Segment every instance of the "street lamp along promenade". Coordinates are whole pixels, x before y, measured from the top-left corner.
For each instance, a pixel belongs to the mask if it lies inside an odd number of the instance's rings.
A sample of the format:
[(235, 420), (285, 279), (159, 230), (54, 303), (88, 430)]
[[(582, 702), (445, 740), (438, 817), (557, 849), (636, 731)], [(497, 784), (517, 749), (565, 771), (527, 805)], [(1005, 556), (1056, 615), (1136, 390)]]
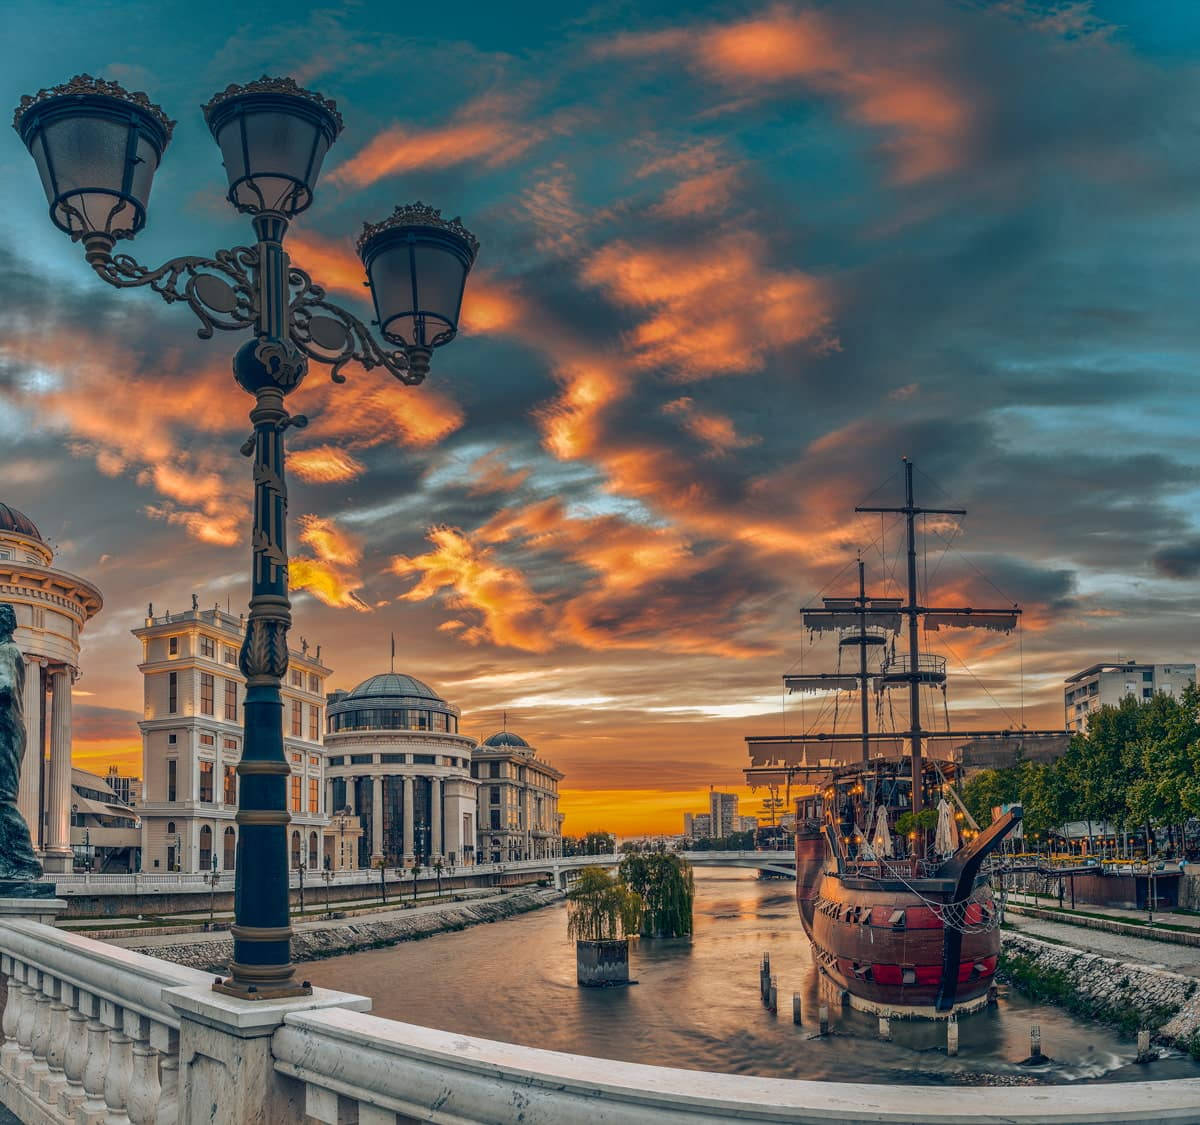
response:
[(168, 303), (185, 302), (202, 323), (197, 335), (210, 339), (214, 330), (253, 330), (233, 359), (234, 378), (256, 401), (249, 415), (255, 431), (240, 450), (254, 461), (255, 507), (252, 537), (252, 597), (239, 665), (247, 683), (239, 792), (233, 960), (229, 977), (214, 984), (216, 990), (252, 1000), (304, 995), (312, 989), (295, 981), (290, 954), (286, 782), (290, 771), (283, 750), (281, 681), (287, 670), (289, 629), (284, 432), (307, 425), (304, 416), (288, 414), (283, 398), (304, 379), (310, 359), (329, 365), (332, 380), (344, 383), (343, 366), (353, 361), (367, 369), (381, 366), (404, 384), (418, 385), (428, 372), (431, 353), (456, 335), (465, 280), (479, 245), (463, 225), (420, 203), (400, 208), (379, 224), (365, 224), (358, 242), (385, 347), (356, 316), (328, 301), (322, 288), (290, 262), (282, 243), (291, 219), (310, 205), (323, 159), (344, 124), (334, 102), (300, 88), (291, 78), (266, 78), (225, 88), (202, 109), (221, 152), (229, 180), (228, 199), (239, 212), (250, 214), (257, 242), (204, 257), (178, 257), (153, 270), (125, 254), (112, 254), (117, 239), (131, 238), (144, 227), (151, 184), (175, 125), (144, 93), (131, 93), (116, 83), (81, 74), (64, 84), (21, 99), (13, 124), (36, 162), (55, 225), (83, 244), (86, 259), (100, 278), (116, 288), (148, 286)]

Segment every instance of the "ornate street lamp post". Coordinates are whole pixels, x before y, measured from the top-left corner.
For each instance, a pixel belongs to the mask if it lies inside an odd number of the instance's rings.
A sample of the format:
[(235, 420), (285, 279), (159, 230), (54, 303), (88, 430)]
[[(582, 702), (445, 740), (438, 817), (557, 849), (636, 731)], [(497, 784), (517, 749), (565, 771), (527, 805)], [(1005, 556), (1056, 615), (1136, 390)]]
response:
[(290, 770), (283, 751), (281, 680), (287, 671), (289, 630), (284, 433), (308, 421), (287, 411), (283, 398), (304, 379), (310, 359), (327, 364), (333, 381), (345, 382), (342, 368), (353, 360), (366, 369), (381, 366), (404, 384), (419, 384), (429, 369), (431, 353), (456, 335), (463, 289), (479, 245), (458, 219), (450, 221), (423, 204), (400, 208), (378, 225), (365, 224), (358, 242), (385, 347), (356, 316), (328, 301), (322, 288), (290, 262), (282, 243), (291, 219), (310, 206), (323, 159), (343, 126), (335, 104), (283, 77), (230, 86), (204, 106), (205, 119), (221, 150), (229, 181), (228, 198), (237, 210), (250, 215), (257, 242), (204, 257), (179, 257), (151, 270), (124, 254), (112, 254), (117, 239), (131, 238), (144, 227), (151, 184), (175, 125), (144, 93), (130, 93), (117, 84), (81, 74), (63, 85), (21, 98), (13, 124), (37, 164), (53, 223), (83, 245), (87, 261), (102, 280), (117, 288), (148, 286), (168, 303), (185, 302), (202, 322), (197, 335), (210, 339), (215, 329), (253, 331), (232, 361), (235, 381), (256, 399), (249, 416), (255, 431), (240, 450), (254, 461), (255, 493), (250, 611), (239, 663), (246, 680), (235, 886), (234, 954), (230, 977), (213, 986), (223, 992), (254, 999), (300, 995), (308, 989), (294, 982), (290, 955), (286, 783)]

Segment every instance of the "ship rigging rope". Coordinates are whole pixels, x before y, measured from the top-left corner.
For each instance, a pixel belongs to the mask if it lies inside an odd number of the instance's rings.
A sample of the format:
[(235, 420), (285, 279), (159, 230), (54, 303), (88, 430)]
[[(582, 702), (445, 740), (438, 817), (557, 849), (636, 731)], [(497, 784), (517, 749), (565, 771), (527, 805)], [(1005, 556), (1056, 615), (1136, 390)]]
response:
[[(914, 887), (898, 869), (887, 866), (888, 875), (902, 883), (908, 891), (941, 920), (944, 926), (965, 934), (978, 934), (990, 932), (999, 926), (999, 911), (983, 892), (983, 888), (975, 888), (966, 898), (947, 903), (929, 899)], [(980, 922), (968, 922), (967, 918), (970, 906), (980, 905)]]

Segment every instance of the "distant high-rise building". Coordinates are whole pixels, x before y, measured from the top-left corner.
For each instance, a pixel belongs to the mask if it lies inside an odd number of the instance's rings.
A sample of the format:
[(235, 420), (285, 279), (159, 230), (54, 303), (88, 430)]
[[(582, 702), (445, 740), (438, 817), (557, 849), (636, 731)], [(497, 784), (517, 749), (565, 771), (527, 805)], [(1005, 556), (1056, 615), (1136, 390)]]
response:
[(737, 825), (736, 831), (743, 832), (755, 832), (760, 824), (758, 818), (751, 816), (739, 816), (735, 818)]
[(710, 791), (710, 817), (712, 837), (721, 839), (739, 830), (737, 826), (739, 798), (736, 794)]
[(694, 814), (690, 813), (683, 814), (684, 830), (683, 835), (688, 838), (694, 838)]
[(712, 822), (710, 814), (694, 814), (692, 817), (693, 829), (693, 839), (709, 838), (712, 834), (711, 828)]
[(109, 765), (104, 780), (109, 787), (119, 798), (124, 803), (131, 806), (135, 805), (140, 801), (142, 792), (142, 783), (140, 777), (121, 775), (116, 765)]
[(1090, 715), (1104, 705), (1118, 705), (1126, 696), (1145, 701), (1160, 692), (1176, 697), (1181, 696), (1186, 686), (1196, 683), (1196, 667), (1195, 663), (1143, 664), (1131, 661), (1123, 663), (1099, 663), (1067, 678), (1064, 691), (1065, 724), (1068, 731), (1086, 733)]

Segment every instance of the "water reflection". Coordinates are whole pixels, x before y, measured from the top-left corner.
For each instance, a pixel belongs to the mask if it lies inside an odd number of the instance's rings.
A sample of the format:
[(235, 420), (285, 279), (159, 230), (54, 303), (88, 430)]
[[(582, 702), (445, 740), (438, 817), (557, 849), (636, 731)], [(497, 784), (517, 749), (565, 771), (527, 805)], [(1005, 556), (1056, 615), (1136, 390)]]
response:
[[(1174, 1053), (1147, 1066), (1133, 1065), (1134, 1047), (1106, 1029), (1077, 1021), (1060, 1010), (1031, 1004), (1016, 993), (1003, 998), (998, 1007), (961, 1019), (959, 1056), (946, 1057), (944, 1024), (892, 1020), (892, 1042), (878, 1040), (876, 1017), (830, 1005), (831, 1036), (817, 1036), (818, 978), (794, 905), (793, 883), (759, 882), (752, 871), (698, 869), (695, 937), (690, 941), (642, 941), (634, 947), (631, 973), (640, 983), (627, 989), (581, 990), (575, 983), (574, 946), (565, 939), (565, 908), (560, 904), (519, 918), (392, 947), (307, 964), (303, 974), (315, 984), (373, 996), (377, 1015), (463, 1033), (553, 1049), (653, 1064), (767, 1076), (883, 1082), (1052, 1082), (1200, 1077), (1200, 1066)], [(771, 1015), (758, 1002), (759, 958), (767, 950), (779, 982), (779, 1014)], [(1029, 1027), (1040, 1023), (1043, 1049), (1052, 1061), (1035, 1069), (1021, 1065), (1029, 1053)], [(801, 993), (803, 1027), (791, 1023), (791, 993)]]

